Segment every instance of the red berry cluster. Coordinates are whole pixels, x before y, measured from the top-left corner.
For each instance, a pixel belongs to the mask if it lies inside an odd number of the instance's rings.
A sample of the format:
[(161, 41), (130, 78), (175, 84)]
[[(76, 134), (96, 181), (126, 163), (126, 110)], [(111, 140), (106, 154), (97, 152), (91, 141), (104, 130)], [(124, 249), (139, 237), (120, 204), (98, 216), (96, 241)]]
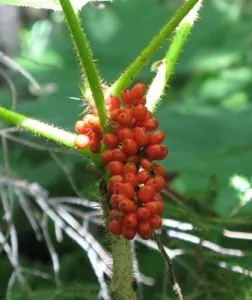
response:
[(153, 162), (155, 160), (162, 160), (167, 156), (168, 150), (162, 143), (165, 137), (164, 131), (160, 130), (150, 133), (158, 127), (158, 122), (147, 108), (145, 95), (146, 89), (144, 84), (138, 83), (130, 90), (123, 90), (120, 95), (120, 99), (111, 95), (107, 101), (111, 120), (112, 120), (114, 132), (103, 135), (103, 144), (109, 148), (102, 153), (102, 160), (111, 176), (107, 185), (107, 189), (110, 195), (110, 201), (111, 207), (109, 229), (115, 235), (122, 235), (128, 239), (133, 239), (137, 233), (144, 239), (150, 239), (154, 230), (161, 226), (162, 222), (160, 215), (164, 209), (161, 197), (159, 192), (165, 185), (165, 181), (163, 177), (165, 171), (162, 166)]

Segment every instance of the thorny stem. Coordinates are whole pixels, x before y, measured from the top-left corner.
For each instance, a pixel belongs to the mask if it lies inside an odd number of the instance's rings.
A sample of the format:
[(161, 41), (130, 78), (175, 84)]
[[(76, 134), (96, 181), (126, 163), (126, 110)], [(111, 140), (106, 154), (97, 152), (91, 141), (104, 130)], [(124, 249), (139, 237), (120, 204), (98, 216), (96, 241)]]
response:
[(174, 16), (164, 27), (144, 49), (141, 53), (127, 69), (123, 73), (116, 82), (112, 85), (111, 90), (111, 94), (118, 96), (121, 90), (127, 87), (130, 83), (137, 75), (143, 68), (158, 49), (162, 46), (165, 41), (171, 34), (177, 26), (190, 11), (199, 0), (188, 0), (177, 12)]
[(67, 22), (72, 35), (72, 37), (79, 55), (80, 63), (89, 83), (89, 86), (92, 92), (93, 97), (98, 113), (101, 125), (105, 133), (109, 128), (109, 124), (107, 111), (105, 103), (103, 91), (101, 85), (101, 83), (97, 69), (93, 59), (93, 55), (90, 47), (85, 33), (81, 26), (80, 22), (69, 0), (60, 0), (61, 5)]
[(156, 242), (159, 249), (161, 253), (165, 259), (167, 263), (171, 281), (173, 288), (173, 289), (177, 296), (178, 300), (183, 300), (183, 297), (181, 289), (177, 281), (175, 273), (173, 266), (172, 260), (169, 256), (165, 250), (163, 245), (159, 237), (155, 232), (153, 236), (153, 237)]
[(197, 15), (203, 1), (204, 0), (200, 0), (189, 13), (185, 17), (180, 24), (173, 38), (171, 45), (170, 45), (165, 57), (161, 62), (157, 62), (157, 73), (152, 82), (148, 90), (147, 97), (146, 95), (147, 101), (147, 106), (149, 110), (154, 111), (156, 108), (163, 94), (169, 80), (179, 59), (180, 55), (193, 26), (193, 25), (197, 18)]
[[(18, 126), (27, 130), (35, 135), (41, 136), (48, 139), (60, 144), (64, 145), (71, 149), (76, 149), (74, 142), (76, 135), (69, 132), (53, 126), (34, 119), (30, 118), (26, 116), (12, 111), (7, 109), (0, 106), (0, 119), (8, 123), (13, 125)], [(83, 149), (79, 151), (90, 158), (94, 162), (96, 166), (100, 166), (100, 156), (92, 153), (88, 148)]]

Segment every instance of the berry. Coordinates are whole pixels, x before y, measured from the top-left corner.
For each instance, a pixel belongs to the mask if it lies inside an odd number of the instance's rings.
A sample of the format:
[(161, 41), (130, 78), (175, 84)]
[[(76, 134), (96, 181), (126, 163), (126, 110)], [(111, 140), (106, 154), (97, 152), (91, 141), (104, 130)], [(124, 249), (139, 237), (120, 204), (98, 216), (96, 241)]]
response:
[(118, 137), (115, 134), (111, 133), (107, 133), (109, 134), (105, 134), (103, 138), (103, 142), (105, 145), (106, 146), (110, 148), (112, 148), (112, 149), (117, 147), (119, 141)]
[(123, 126), (130, 126), (132, 122), (133, 118), (132, 113), (130, 110), (122, 110), (124, 111), (120, 112), (116, 119), (119, 124)]
[(151, 225), (149, 221), (143, 221), (141, 222), (140, 222), (137, 229), (138, 233), (141, 237), (141, 238), (146, 239), (152, 238), (151, 237), (153, 233), (153, 230)]
[(145, 127), (148, 131), (150, 131), (155, 130), (158, 126), (158, 121), (154, 118), (146, 118), (141, 122), (141, 126)]
[(143, 121), (146, 117), (147, 112), (147, 108), (142, 104), (138, 104), (138, 106), (137, 104), (132, 114), (135, 119), (136, 117), (136, 120), (141, 121)]
[(137, 174), (137, 171), (136, 164), (132, 162), (127, 162), (123, 167), (123, 174), (124, 174), (130, 173)]
[(136, 210), (136, 206), (134, 202), (129, 199), (124, 198), (124, 199), (121, 200), (119, 204), (119, 209), (124, 212), (127, 213), (135, 212)]
[(120, 101), (118, 97), (110, 95), (107, 99), (106, 102), (106, 103), (108, 107), (109, 111), (113, 111), (112, 110), (120, 108)]
[(157, 130), (157, 131), (149, 136), (149, 140), (151, 144), (160, 144), (162, 141), (163, 143), (163, 141), (165, 137), (165, 135), (164, 131), (160, 130)]
[(119, 222), (115, 220), (111, 221), (109, 224), (109, 228), (111, 232), (115, 235), (120, 235), (122, 232), (122, 224)]
[(146, 146), (149, 144), (149, 137), (147, 132), (145, 128), (143, 127), (138, 127), (134, 128), (134, 130), (135, 140), (137, 144), (139, 147)]
[(145, 203), (151, 201), (153, 198), (155, 191), (155, 189), (151, 186), (148, 185), (144, 185), (144, 186), (140, 188), (137, 194), (139, 200)]
[(162, 223), (162, 220), (159, 215), (154, 215), (149, 221), (151, 226), (153, 229), (157, 229), (161, 227)]
[(136, 228), (138, 223), (138, 221), (137, 217), (135, 213), (128, 213), (130, 214), (126, 214), (124, 220), (124, 226), (128, 227), (129, 228)]
[(135, 193), (135, 191), (131, 183), (127, 182), (125, 183), (121, 183), (119, 187), (118, 185), (118, 193), (126, 196), (130, 198), (133, 198)]
[(112, 150), (112, 160), (116, 161), (125, 162), (127, 157), (126, 156), (122, 150), (118, 148), (116, 148)]
[(131, 92), (133, 97), (136, 98), (140, 98), (145, 95), (146, 89), (146, 88), (145, 84), (141, 83), (138, 83), (134, 85)]
[(123, 226), (122, 230), (122, 234), (126, 239), (130, 240), (134, 239), (134, 236), (135, 238), (137, 232), (136, 229), (129, 228), (125, 226)]
[(150, 160), (146, 159), (141, 159), (140, 163), (143, 168), (147, 171), (151, 171), (152, 167), (152, 162)]
[(106, 165), (111, 161), (112, 161), (112, 151), (110, 150), (105, 150), (102, 154), (102, 162), (105, 166)]
[(134, 139), (134, 134), (131, 129), (126, 127), (124, 127), (120, 128), (117, 132), (117, 136), (121, 142), (122, 141), (123, 141), (127, 139)]
[(127, 184), (128, 181), (134, 188), (138, 185), (138, 180), (136, 175), (132, 173), (128, 173), (124, 174), (124, 180)]
[(134, 99), (132, 92), (126, 89), (124, 90), (120, 93), (120, 97), (123, 103), (126, 104), (132, 104), (132, 103)]
[(89, 138), (88, 136), (83, 134), (78, 134), (80, 135), (77, 135), (74, 141), (75, 146), (79, 149), (81, 149), (86, 148), (89, 144)]
[(141, 221), (145, 221), (150, 219), (151, 217), (151, 213), (148, 208), (144, 207), (141, 207), (137, 209), (136, 214), (138, 220)]
[(137, 175), (137, 178), (138, 184), (141, 184), (146, 182), (150, 177), (150, 173), (148, 171), (142, 170), (144, 171), (140, 171)]
[(130, 139), (125, 139), (127, 140), (124, 140), (122, 149), (125, 150), (123, 151), (129, 155), (133, 155), (137, 153), (139, 149), (137, 144), (134, 140)]
[(107, 166), (107, 168), (109, 171), (111, 175), (120, 175), (124, 172), (123, 171), (124, 164), (118, 161), (111, 161)]

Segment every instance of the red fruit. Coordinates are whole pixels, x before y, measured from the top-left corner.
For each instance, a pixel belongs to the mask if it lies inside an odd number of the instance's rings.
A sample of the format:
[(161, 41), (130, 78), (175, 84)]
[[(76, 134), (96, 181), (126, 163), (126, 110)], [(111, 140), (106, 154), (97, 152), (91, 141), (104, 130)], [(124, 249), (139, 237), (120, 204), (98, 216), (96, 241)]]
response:
[(151, 178), (147, 180), (145, 184), (148, 185), (152, 186), (155, 190), (157, 192), (161, 189), (160, 185), (160, 181), (155, 178)]
[(160, 144), (155, 144), (153, 145), (149, 145), (146, 150), (147, 155), (150, 160), (159, 159), (162, 154), (162, 148)]
[(157, 229), (161, 227), (162, 223), (162, 220), (159, 215), (154, 215), (149, 221), (151, 226), (153, 229)]
[(137, 209), (136, 215), (138, 220), (143, 221), (149, 220), (151, 217), (151, 212), (145, 207), (141, 207)]
[(126, 89), (125, 88), (122, 92), (121, 90), (120, 97), (122, 102), (126, 104), (132, 104), (132, 103), (134, 99), (134, 98), (131, 91)]
[(117, 136), (121, 142), (122, 141), (128, 139), (134, 139), (134, 134), (130, 128), (125, 127), (121, 127), (117, 132)]
[(83, 121), (81, 120), (80, 120), (76, 122), (75, 125), (75, 129), (78, 133), (82, 134), (80, 133), (86, 133), (85, 130), (86, 132), (85, 127), (85, 125)]
[(108, 108), (110, 111), (115, 109), (120, 108), (120, 101), (118, 97), (110, 95), (106, 101), (106, 103), (108, 106)]
[(141, 126), (145, 127), (148, 131), (150, 131), (155, 130), (158, 126), (158, 121), (154, 118), (144, 118), (146, 119), (141, 122)]
[(83, 117), (83, 121), (86, 126), (92, 125), (96, 126), (100, 126), (100, 124), (98, 116), (95, 116), (91, 114), (88, 114)]
[(138, 164), (140, 159), (141, 158), (137, 155), (134, 155), (130, 156), (127, 158), (127, 162), (131, 162), (135, 164)]
[(102, 156), (102, 162), (105, 166), (106, 165), (111, 161), (112, 161), (112, 151), (110, 150), (106, 150), (102, 153), (101, 158)]
[(109, 171), (111, 175), (120, 175), (124, 172), (123, 171), (124, 164), (118, 161), (111, 161), (107, 166), (107, 168)]
[(154, 163), (153, 162), (153, 167), (155, 171), (156, 174), (162, 176), (165, 174), (165, 168), (162, 166), (158, 164)]
[(148, 171), (142, 170), (144, 171), (140, 171), (137, 175), (137, 178), (138, 184), (141, 184), (146, 182), (150, 177), (150, 173)]
[(126, 196), (131, 199), (132, 198), (134, 197), (135, 191), (131, 183), (127, 182), (125, 183), (121, 183), (119, 187), (118, 185), (118, 193)]
[(116, 194), (112, 194), (112, 196), (110, 198), (110, 203), (113, 208), (118, 208), (119, 203), (121, 199), (120, 196), (121, 195)]
[(116, 194), (120, 194), (119, 190), (120, 186), (124, 183), (120, 182), (115, 182), (113, 185), (113, 193)]
[(131, 173), (136, 174), (137, 172), (136, 164), (132, 162), (128, 162), (124, 165), (123, 170), (123, 174)]
[(161, 154), (159, 158), (159, 160), (161, 160), (165, 158), (168, 154), (168, 150), (166, 146), (162, 144), (161, 145)]
[(133, 187), (134, 189), (138, 184), (138, 180), (136, 175), (132, 173), (128, 173), (124, 174), (124, 181), (130, 183)]
[(146, 146), (149, 144), (149, 137), (147, 132), (145, 128), (143, 127), (137, 127), (133, 129), (134, 133), (135, 139), (136, 142), (139, 147)]
[(134, 140), (130, 139), (127, 139), (123, 141), (123, 145), (122, 149), (125, 150), (123, 151), (129, 155), (133, 155), (137, 153), (139, 149), (137, 144)]
[(147, 203), (143, 206), (148, 209), (152, 215), (155, 215), (157, 212), (157, 208), (156, 203), (158, 202), (151, 201)]
[(125, 213), (119, 210), (115, 210), (114, 215), (113, 213), (114, 220), (119, 221), (117, 222), (123, 223), (124, 221)]
[(155, 191), (155, 190), (152, 186), (146, 185), (144, 185), (144, 186), (140, 188), (137, 194), (139, 200), (145, 203), (151, 201), (152, 201)]
[(124, 212), (127, 213), (135, 212), (136, 211), (136, 207), (135, 203), (126, 197), (127, 198), (122, 199), (119, 203), (119, 209)]
[[(143, 168), (147, 171), (151, 171), (152, 167), (152, 162), (150, 160), (143, 158), (145, 159), (141, 159), (140, 163)], [(149, 148), (148, 146), (147, 150)]]
[(155, 178), (159, 183), (159, 188), (162, 189), (164, 188), (166, 184), (165, 179), (161, 176), (156, 176)]
[(154, 202), (156, 206), (156, 208), (157, 214), (161, 214), (164, 210), (164, 206), (162, 202), (160, 201), (156, 201), (158, 202)]
[(146, 89), (146, 88), (145, 84), (141, 83), (138, 83), (134, 85), (131, 91), (132, 95), (134, 99), (139, 98), (140, 98), (145, 95)]
[(83, 134), (78, 134), (80, 135), (77, 135), (74, 141), (75, 146), (79, 149), (82, 149), (88, 146), (90, 141), (88, 136)]
[(142, 238), (146, 240), (150, 238), (151, 238), (152, 234), (153, 234), (153, 230), (149, 221), (143, 221), (141, 222), (140, 222), (137, 229), (138, 233), (141, 237)]
[(164, 131), (160, 130), (157, 130), (157, 131), (149, 136), (149, 140), (151, 144), (160, 144), (162, 141), (163, 143), (163, 141), (165, 137), (165, 135)]
[(109, 219), (111, 222), (114, 218), (114, 217), (116, 210), (114, 210), (114, 209), (110, 211), (109, 215)]
[(122, 150), (118, 148), (116, 148), (112, 150), (112, 160), (115, 161), (125, 162), (127, 157), (126, 156)]
[(90, 139), (89, 145), (90, 151), (94, 153), (99, 153), (101, 149), (101, 141), (97, 139), (92, 139), (91, 141)]
[(136, 229), (129, 228), (125, 226), (123, 226), (122, 231), (123, 236), (127, 239), (130, 240), (134, 239), (135, 236), (137, 232)]
[(130, 214), (126, 214), (124, 218), (124, 226), (126, 226), (128, 228), (136, 228), (138, 223), (138, 219), (137, 218), (136, 213), (128, 213)]
[(147, 112), (147, 108), (142, 104), (138, 104), (133, 111), (133, 114), (132, 112), (134, 119), (135, 117), (137, 121), (143, 121), (145, 119)]
[(144, 96), (140, 98), (134, 100), (134, 105), (136, 105), (140, 104), (145, 105), (146, 103), (146, 97)]
[(112, 193), (113, 191), (114, 184), (119, 182), (120, 183), (121, 181), (121, 184), (124, 180), (122, 176), (120, 175), (115, 175), (111, 177), (107, 185), (107, 189), (109, 193)]
[(110, 117), (112, 121), (116, 121), (118, 117), (121, 112), (121, 109), (119, 108), (115, 108), (117, 109), (112, 109), (114, 110), (110, 111)]
[(107, 133), (109, 134), (105, 134), (103, 138), (103, 142), (105, 145), (106, 146), (110, 148), (116, 148), (118, 144), (119, 141), (117, 136), (116, 135), (112, 133)]
[(162, 199), (160, 193), (155, 193), (153, 199), (153, 201), (162, 201)]
[(130, 126), (132, 122), (133, 118), (131, 110), (129, 110), (123, 109), (119, 115), (118, 114), (117, 121), (118, 123), (123, 126)]
[(122, 224), (119, 222), (115, 220), (111, 221), (109, 224), (109, 228), (111, 232), (115, 235), (120, 235), (122, 232)]

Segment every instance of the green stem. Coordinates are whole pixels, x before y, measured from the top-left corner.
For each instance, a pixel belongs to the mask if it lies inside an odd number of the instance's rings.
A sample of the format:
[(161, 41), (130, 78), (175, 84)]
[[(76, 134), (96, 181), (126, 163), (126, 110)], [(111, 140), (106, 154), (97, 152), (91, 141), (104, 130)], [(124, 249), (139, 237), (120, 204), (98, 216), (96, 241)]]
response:
[(137, 75), (143, 68), (158, 49), (162, 46), (165, 41), (171, 34), (177, 26), (188, 13), (192, 9), (196, 3), (201, 0), (188, 0), (177, 12), (174, 16), (165, 26), (154, 38), (149, 44), (141, 53), (136, 59), (124, 72), (115, 83), (111, 86), (111, 94), (118, 96), (121, 90), (127, 87), (130, 83)]
[(133, 276), (133, 267), (130, 241), (127, 240), (123, 237), (119, 237), (111, 236), (112, 242), (111, 240), (112, 247), (113, 269), (113, 275), (110, 287), (110, 293), (113, 300), (137, 300), (136, 292), (133, 288), (134, 279)]
[[(0, 106), (0, 119), (8, 123), (25, 129), (31, 132), (36, 135), (41, 136), (48, 139), (60, 144), (64, 145), (71, 149), (76, 149), (74, 142), (76, 135), (69, 132), (47, 124), (12, 111), (4, 108)], [(96, 166), (100, 166), (101, 162), (100, 161), (100, 156), (92, 153), (89, 149), (90, 148), (86, 148), (79, 151), (90, 158), (94, 162)]]
[(183, 20), (179, 26), (174, 36), (171, 44), (166, 54), (165, 59), (156, 63), (158, 64), (157, 69), (157, 73), (152, 82), (148, 90), (147, 97), (147, 106), (150, 111), (154, 111), (156, 108), (160, 99), (163, 94), (169, 80), (174, 70), (179, 58), (183, 48), (190, 33), (194, 23), (197, 18), (197, 14), (200, 8), (201, 4), (203, 0), (200, 0), (190, 12)]
[(82, 30), (80, 22), (69, 0), (60, 0), (61, 5), (66, 19), (72, 35), (73, 40), (77, 49), (82, 67), (86, 75), (93, 97), (98, 113), (101, 125), (105, 133), (108, 130), (109, 126), (107, 115), (107, 111), (105, 103), (103, 91), (101, 85), (101, 83), (97, 69), (93, 59), (93, 55), (86, 36), (85, 32)]

